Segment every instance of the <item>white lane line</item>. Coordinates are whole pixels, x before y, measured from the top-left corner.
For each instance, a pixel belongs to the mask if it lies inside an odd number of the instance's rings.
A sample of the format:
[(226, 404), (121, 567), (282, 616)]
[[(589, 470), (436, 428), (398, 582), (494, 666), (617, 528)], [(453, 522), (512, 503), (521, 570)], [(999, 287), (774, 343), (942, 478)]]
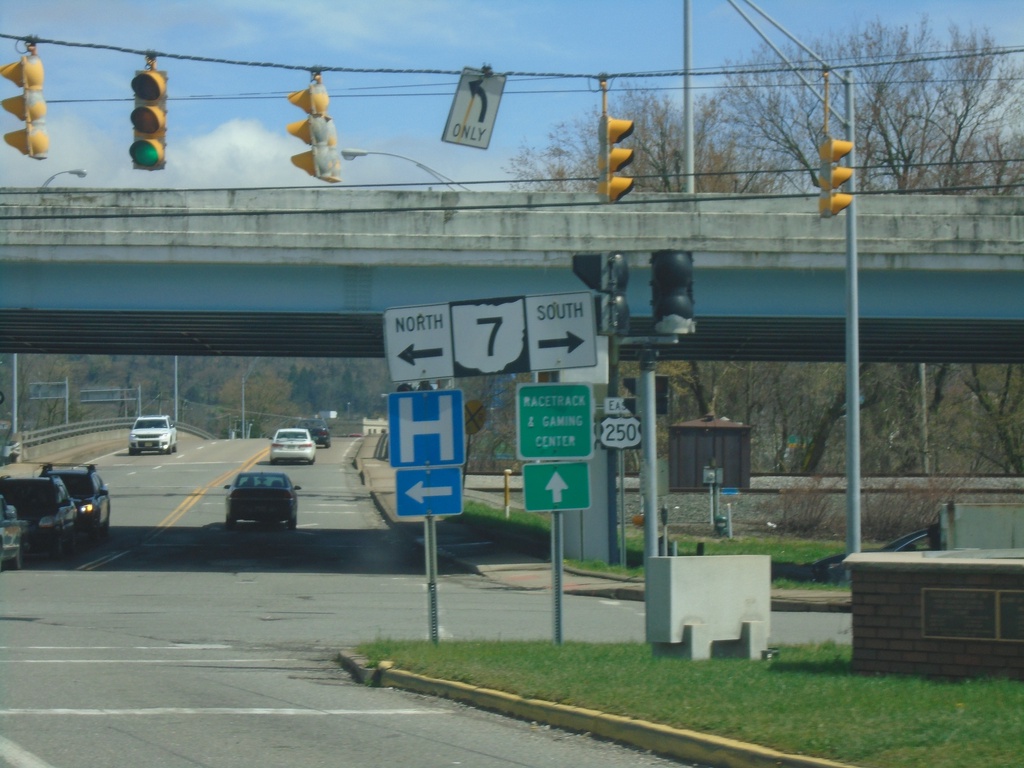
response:
[[(18, 708), (0, 709), (0, 716), (46, 716), (50, 717), (55, 715), (92, 717), (97, 716), (120, 716), (213, 715), (328, 716), (396, 716), (449, 714), (447, 710), (402, 708), (396, 709), (316, 709), (294, 708), (254, 708), (232, 707), (208, 708), (174, 707), (155, 707), (126, 709), (112, 708), (94, 708), (82, 709), (60, 708)], [(0, 746), (4, 742), (0, 736)]]
[(233, 648), (228, 644), (192, 643), (174, 643), (169, 645), (151, 646), (67, 646), (45, 645), (21, 646), (0, 646), (0, 650), (60, 650), (64, 651), (107, 650), (116, 650), (120, 651), (131, 650), (169, 651), (180, 650), (223, 650)]
[(13, 768), (53, 768), (53, 766), (45, 762), (23, 749), (15, 743), (0, 736), (0, 757), (5, 763)]
[(139, 659), (135, 660), (130, 659), (0, 659), (0, 665), (7, 664), (163, 664), (186, 665), (216, 665), (239, 664), (254, 666), (265, 664), (295, 663), (296, 659), (292, 657), (288, 658), (240, 659)]

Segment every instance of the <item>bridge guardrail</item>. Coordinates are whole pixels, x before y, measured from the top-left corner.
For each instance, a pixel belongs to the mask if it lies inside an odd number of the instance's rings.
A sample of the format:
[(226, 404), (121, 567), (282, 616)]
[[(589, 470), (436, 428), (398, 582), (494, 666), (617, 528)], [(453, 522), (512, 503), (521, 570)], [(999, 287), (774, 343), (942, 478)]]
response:
[[(122, 417), (73, 423), (22, 432), (18, 440), (8, 444), (6, 452), (10, 460), (31, 459), (35, 451), (41, 446), (59, 442), (65, 442), (88, 436), (106, 432), (123, 431), (127, 441), (127, 433), (135, 421), (135, 417), (121, 418)], [(216, 439), (215, 435), (199, 427), (183, 423), (176, 423), (176, 427), (180, 431), (195, 435), (204, 439)]]

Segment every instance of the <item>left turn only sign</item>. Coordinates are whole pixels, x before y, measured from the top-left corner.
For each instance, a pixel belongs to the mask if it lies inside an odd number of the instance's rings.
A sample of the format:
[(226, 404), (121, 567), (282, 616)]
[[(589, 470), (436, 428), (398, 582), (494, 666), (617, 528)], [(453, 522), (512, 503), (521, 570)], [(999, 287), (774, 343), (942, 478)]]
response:
[(500, 101), (506, 80), (505, 75), (498, 75), (489, 71), (465, 68), (462, 73), (441, 141), (484, 149), (488, 149)]

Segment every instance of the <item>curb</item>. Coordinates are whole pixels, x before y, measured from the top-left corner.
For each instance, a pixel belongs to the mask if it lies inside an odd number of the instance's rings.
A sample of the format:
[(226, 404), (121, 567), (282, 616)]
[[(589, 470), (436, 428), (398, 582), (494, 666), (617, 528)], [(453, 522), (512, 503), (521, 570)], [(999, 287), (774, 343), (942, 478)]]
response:
[(533, 699), (463, 683), (436, 679), (396, 669), (391, 662), (384, 661), (374, 670), (365, 669), (365, 660), (342, 650), (338, 660), (362, 684), (369, 682), (381, 687), (391, 687), (444, 698), (531, 722), (542, 722), (554, 727), (587, 734), (680, 760), (730, 768), (855, 768), (849, 764), (819, 758), (788, 754), (749, 743), (582, 708)]

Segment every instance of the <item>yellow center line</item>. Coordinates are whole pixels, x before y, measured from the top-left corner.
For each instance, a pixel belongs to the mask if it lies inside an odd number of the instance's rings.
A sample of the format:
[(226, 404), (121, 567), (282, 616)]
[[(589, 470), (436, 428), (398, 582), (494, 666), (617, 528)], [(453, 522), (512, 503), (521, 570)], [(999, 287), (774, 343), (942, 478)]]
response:
[(210, 491), (222, 485), (234, 475), (238, 473), (247, 471), (268, 455), (269, 447), (263, 449), (245, 462), (239, 467), (228, 470), (205, 485), (191, 492), (188, 497), (161, 521), (157, 525), (153, 534), (147, 538), (147, 542), (168, 528), (172, 527)]
[[(191, 509), (195, 506), (206, 493), (223, 484), (235, 473), (247, 471), (254, 466), (269, 453), (269, 447), (263, 449), (238, 467), (228, 470), (207, 484), (190, 493), (187, 498), (162, 520), (150, 534), (143, 540), (143, 544), (150, 542), (164, 531), (173, 526)], [(78, 567), (77, 570), (92, 571), (129, 553), (131, 549), (119, 552), (113, 553)]]

